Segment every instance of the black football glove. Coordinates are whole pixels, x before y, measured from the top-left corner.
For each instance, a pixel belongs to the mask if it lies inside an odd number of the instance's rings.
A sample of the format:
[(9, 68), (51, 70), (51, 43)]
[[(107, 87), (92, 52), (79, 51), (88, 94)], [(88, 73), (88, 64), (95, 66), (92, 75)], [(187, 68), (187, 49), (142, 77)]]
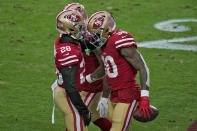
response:
[(84, 121), (84, 125), (87, 126), (90, 124), (91, 118), (91, 112), (88, 110), (84, 110), (79, 113), (81, 114)]

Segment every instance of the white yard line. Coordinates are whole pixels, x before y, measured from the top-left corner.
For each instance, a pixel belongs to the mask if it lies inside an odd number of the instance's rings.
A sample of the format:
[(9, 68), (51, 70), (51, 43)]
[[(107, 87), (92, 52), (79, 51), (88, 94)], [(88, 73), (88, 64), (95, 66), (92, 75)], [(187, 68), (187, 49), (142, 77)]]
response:
[(197, 36), (192, 36), (194, 37), (185, 37), (181, 38), (167, 39), (160, 40), (150, 41), (139, 42), (136, 44), (140, 47), (150, 48), (154, 48), (166, 49), (179, 50), (193, 51), (197, 51), (197, 45), (192, 45), (180, 44), (176, 44), (173, 42), (181, 42), (192, 41), (196, 41), (197, 44)]
[[(168, 49), (175, 50), (180, 50), (193, 51), (197, 51), (197, 36), (191, 36), (189, 37), (185, 37), (169, 39), (156, 40), (152, 41), (146, 41), (137, 43), (139, 47), (152, 48)], [(190, 27), (178, 24), (175, 23), (188, 22), (197, 22), (197, 19), (171, 19), (173, 20), (169, 20), (157, 23), (154, 26), (155, 28), (163, 31), (176, 32), (182, 32), (187, 31), (191, 29)], [(190, 41), (196, 41), (196, 45), (182, 44), (177, 44), (180, 43), (187, 42)]]

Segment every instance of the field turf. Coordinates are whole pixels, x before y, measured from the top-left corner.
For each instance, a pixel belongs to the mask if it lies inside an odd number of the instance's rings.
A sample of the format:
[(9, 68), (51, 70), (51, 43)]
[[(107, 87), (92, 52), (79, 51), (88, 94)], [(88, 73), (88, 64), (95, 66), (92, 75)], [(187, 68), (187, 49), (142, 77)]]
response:
[[(132, 33), (137, 43), (139, 42), (184, 37), (197, 36), (197, 22), (184, 22), (179, 24), (189, 26), (191, 30), (184, 32), (174, 32), (162, 31), (154, 28), (155, 23), (172, 19), (197, 19), (197, 0), (107, 0), (75, 0), (8, 0), (1, 0), (0, 3), (0, 131), (65, 131), (63, 120), (60, 111), (56, 108), (55, 115), (56, 125), (51, 125), (51, 114), (53, 102), (52, 98), (51, 85), (56, 78), (54, 71), (53, 50), (53, 45), (59, 33), (55, 29), (56, 16), (67, 3), (78, 2), (84, 5), (89, 15), (97, 11), (108, 10), (114, 15), (118, 29), (119, 28)], [(138, 48), (144, 57), (150, 70), (151, 85), (150, 92), (150, 103), (155, 106), (160, 110), (160, 114), (157, 119), (149, 123), (140, 123), (134, 120), (132, 122), (131, 131), (186, 131), (189, 126), (197, 119), (197, 52), (193, 51), (160, 49)], [(99, 131), (92, 123), (89, 127), (89, 131)], [(190, 42), (179, 43), (197, 45), (197, 40)]]

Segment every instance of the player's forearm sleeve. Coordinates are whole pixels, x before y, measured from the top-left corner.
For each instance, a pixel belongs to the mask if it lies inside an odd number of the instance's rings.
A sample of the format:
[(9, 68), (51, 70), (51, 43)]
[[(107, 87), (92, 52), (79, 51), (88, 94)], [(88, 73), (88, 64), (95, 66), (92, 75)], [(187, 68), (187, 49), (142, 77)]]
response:
[(86, 110), (87, 108), (83, 102), (79, 93), (76, 85), (77, 71), (78, 68), (77, 65), (74, 65), (70, 67), (63, 67), (61, 71), (63, 78), (64, 83), (64, 87), (72, 103), (77, 109), (81, 114), (82, 110)]
[(88, 108), (87, 107), (83, 102), (79, 93), (80, 92), (71, 92), (73, 93), (68, 93), (70, 99), (72, 103), (76, 108), (81, 115), (84, 111), (88, 111)]
[(61, 73), (63, 77), (64, 84), (64, 88), (65, 88), (67, 92), (73, 92), (78, 91), (76, 83), (77, 73), (78, 68), (77, 64), (75, 65), (73, 65), (69, 67), (64, 67), (61, 69)]

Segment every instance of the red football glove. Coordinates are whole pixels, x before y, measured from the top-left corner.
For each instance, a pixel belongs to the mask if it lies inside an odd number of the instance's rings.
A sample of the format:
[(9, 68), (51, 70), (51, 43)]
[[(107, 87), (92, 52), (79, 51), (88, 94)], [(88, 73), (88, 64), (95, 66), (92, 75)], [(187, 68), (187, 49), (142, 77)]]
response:
[(152, 115), (153, 112), (151, 108), (150, 109), (149, 101), (149, 97), (147, 96), (142, 96), (140, 99), (139, 105), (138, 106), (140, 107), (139, 114), (137, 115), (141, 116), (141, 113), (142, 111), (145, 119), (147, 114), (148, 117), (150, 117), (149, 111), (150, 111)]

